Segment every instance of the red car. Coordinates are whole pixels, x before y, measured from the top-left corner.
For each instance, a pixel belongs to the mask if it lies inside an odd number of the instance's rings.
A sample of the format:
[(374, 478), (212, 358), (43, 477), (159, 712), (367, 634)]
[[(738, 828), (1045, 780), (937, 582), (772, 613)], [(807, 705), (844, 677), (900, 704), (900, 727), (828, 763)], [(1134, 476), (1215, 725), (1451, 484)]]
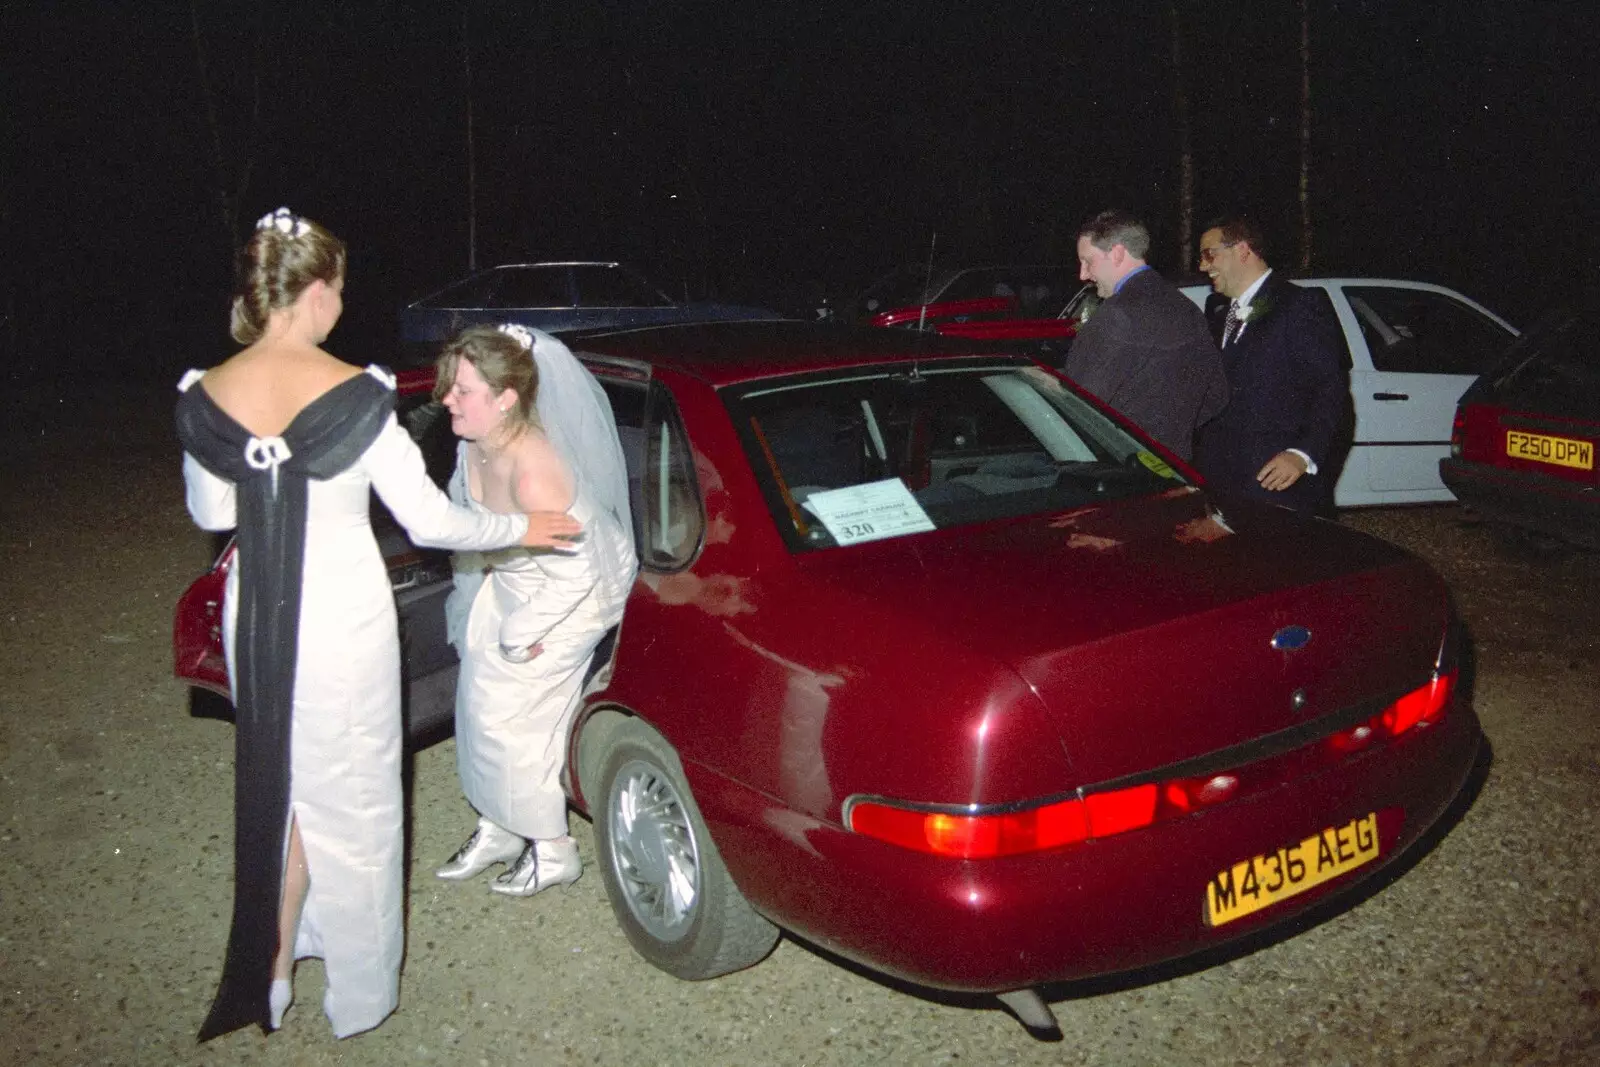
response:
[[(759, 961), (783, 929), (876, 970), (932, 988), (998, 994), (1038, 1032), (1055, 1024), (1036, 987), (1188, 955), (1284, 921), (1389, 866), (1438, 819), (1465, 782), (1481, 739), (1473, 711), (1457, 690), (1456, 627), (1440, 577), (1400, 549), (1341, 527), (1268, 507), (1218, 506), (1192, 472), (1053, 372), (1017, 355), (979, 354), (953, 340), (782, 321), (647, 328), (568, 337), (610, 393), (631, 465), (643, 569), (619, 634), (570, 737), (570, 795), (594, 821), (600, 867), (618, 920), (642, 956), (681, 978), (709, 978)], [(213, 571), (179, 604), (178, 674), (200, 684), (222, 684), (213, 611), (221, 573)], [(408, 663), (418, 687), (428, 587), (443, 579), (427, 555), (394, 557), (406, 618)], [(403, 414), (432, 455), (449, 455), (448, 427), (410, 380)]]
[(907, 268), (881, 278), (855, 303), (856, 320), (877, 327), (932, 331), (947, 336), (1002, 343), (1037, 354), (1050, 365), (1060, 365), (1080, 324), (1097, 302), (1092, 286), (1086, 286), (1078, 279), (1076, 266), (997, 266), (929, 271)]
[(1557, 313), (1515, 343), (1498, 369), (1477, 380), (1462, 396), (1455, 416), (1450, 456), (1440, 461), (1441, 480), (1465, 505), (1502, 528), (1519, 544), (1551, 549), (1561, 542), (1600, 550), (1600, 469), (1595, 460), (1600, 440), (1600, 355), (1594, 343), (1600, 312), (1591, 308)]

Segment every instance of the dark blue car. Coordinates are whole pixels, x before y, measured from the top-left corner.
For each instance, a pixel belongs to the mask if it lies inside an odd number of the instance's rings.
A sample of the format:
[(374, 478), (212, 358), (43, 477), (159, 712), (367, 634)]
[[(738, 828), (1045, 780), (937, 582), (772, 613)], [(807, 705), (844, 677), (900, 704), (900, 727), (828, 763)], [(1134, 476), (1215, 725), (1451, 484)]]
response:
[(690, 321), (780, 318), (775, 312), (762, 308), (710, 302), (677, 302), (629, 268), (615, 262), (573, 261), (507, 264), (478, 271), (406, 306), (400, 313), (400, 344), (404, 365), (430, 364), (440, 346), (465, 327), (477, 324), (514, 322), (552, 332), (582, 329), (641, 326)]

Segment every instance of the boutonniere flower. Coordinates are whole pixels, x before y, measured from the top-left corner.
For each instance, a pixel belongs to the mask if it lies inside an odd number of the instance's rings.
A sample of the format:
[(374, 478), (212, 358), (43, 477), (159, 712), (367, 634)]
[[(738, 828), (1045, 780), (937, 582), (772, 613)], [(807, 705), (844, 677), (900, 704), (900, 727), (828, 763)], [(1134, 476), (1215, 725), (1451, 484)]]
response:
[(1263, 318), (1270, 313), (1272, 306), (1270, 300), (1258, 297), (1242, 310), (1239, 317), (1242, 324), (1248, 324), (1253, 323)]

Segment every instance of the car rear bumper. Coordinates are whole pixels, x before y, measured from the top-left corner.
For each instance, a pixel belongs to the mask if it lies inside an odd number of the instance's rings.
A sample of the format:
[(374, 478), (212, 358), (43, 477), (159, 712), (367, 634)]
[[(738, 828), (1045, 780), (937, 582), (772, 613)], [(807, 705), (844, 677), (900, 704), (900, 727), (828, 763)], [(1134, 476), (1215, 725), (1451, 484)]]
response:
[(1459, 500), (1489, 520), (1527, 528), (1595, 549), (1600, 549), (1600, 492), (1594, 487), (1529, 471), (1513, 471), (1446, 457), (1440, 461), (1441, 478)]
[[(1284, 786), (1183, 819), (1053, 852), (984, 861), (949, 860), (898, 848), (801, 815), (701, 767), (685, 767), (703, 813), (734, 880), (756, 908), (784, 928), (870, 968), (930, 987), (971, 992), (998, 992), (1125, 971), (1200, 952), (1283, 921), (1391, 865), (1439, 819), (1462, 788), (1473, 766), (1481, 736), (1474, 712), (1458, 703), (1443, 722)], [(1208, 927), (1203, 917), (1206, 888), (1213, 875), (1239, 862), (1373, 812), (1379, 813), (1380, 859), (1310, 891), (1218, 928)]]

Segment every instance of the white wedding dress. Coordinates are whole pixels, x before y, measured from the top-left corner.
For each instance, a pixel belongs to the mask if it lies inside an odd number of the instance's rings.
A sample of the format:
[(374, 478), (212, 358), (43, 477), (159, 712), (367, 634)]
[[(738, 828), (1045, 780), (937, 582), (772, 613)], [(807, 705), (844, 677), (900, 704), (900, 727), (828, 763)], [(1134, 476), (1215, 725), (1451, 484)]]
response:
[[(540, 376), (536, 403), (544, 431), (571, 473), (576, 497), (568, 512), (584, 526), (573, 551), (509, 550), (455, 556), (455, 586), (447, 606), (448, 635), (461, 654), (456, 707), (456, 740), (459, 771), (464, 793), (481, 815), (524, 838), (543, 841), (567, 834), (566, 798), (559, 778), (565, 763), (568, 728), (581, 701), (583, 680), (599, 642), (610, 628), (619, 624), (639, 566), (633, 541), (625, 465), (611, 408), (602, 388), (560, 341), (535, 329), (533, 352)], [(467, 507), (486, 510), (470, 493), (465, 442), (461, 443), (450, 487), (451, 499)], [(540, 644), (543, 652), (522, 664), (508, 659), (501, 649), (521, 650)]]
[[(583, 538), (571, 553), (515, 549), (456, 555), (456, 588), (452, 594), (453, 633), (461, 658), (456, 707), (457, 760), (464, 794), (481, 815), (527, 839), (552, 839), (567, 834), (565, 796), (560, 780), (568, 728), (580, 701), (582, 683), (599, 641), (621, 618), (634, 573), (632, 541), (611, 511), (600, 509), (581, 491), (568, 513), (583, 524)], [(451, 486), (451, 499), (490, 515), (468, 490), (463, 442)], [(528, 662), (514, 662), (501, 653), (501, 647), (520, 650), (537, 643), (543, 651)]]

